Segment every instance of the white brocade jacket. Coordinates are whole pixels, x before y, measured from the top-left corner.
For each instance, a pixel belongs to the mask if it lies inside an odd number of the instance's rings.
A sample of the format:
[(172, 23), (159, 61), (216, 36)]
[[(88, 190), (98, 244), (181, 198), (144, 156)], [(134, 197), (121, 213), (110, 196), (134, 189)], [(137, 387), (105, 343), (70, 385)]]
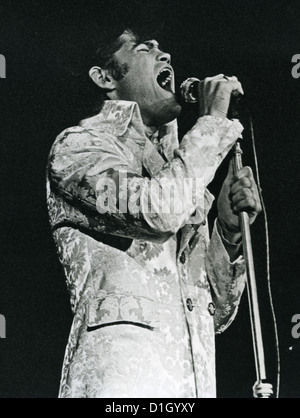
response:
[[(209, 116), (201, 117), (178, 145), (177, 122), (171, 122), (152, 135), (143, 124), (138, 105), (132, 102), (106, 100), (100, 113), (63, 132), (57, 138), (50, 153), (47, 174), (47, 199), (51, 226), (59, 257), (65, 272), (74, 318), (65, 355), (59, 396), (63, 398), (142, 397), (163, 398), (216, 397), (215, 358), (215, 333), (222, 333), (234, 319), (245, 284), (245, 269), (242, 257), (231, 263), (216, 223), (210, 239), (206, 219), (214, 197), (205, 189), (213, 178), (218, 167), (243, 130), (239, 122)], [(183, 179), (190, 179), (182, 187)], [(177, 210), (163, 210), (170, 207)]]

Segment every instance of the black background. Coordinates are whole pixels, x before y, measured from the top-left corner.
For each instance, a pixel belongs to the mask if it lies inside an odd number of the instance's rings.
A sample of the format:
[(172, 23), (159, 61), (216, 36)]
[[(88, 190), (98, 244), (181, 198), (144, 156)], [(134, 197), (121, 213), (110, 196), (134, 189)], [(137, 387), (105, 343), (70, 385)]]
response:
[[(58, 261), (48, 224), (45, 194), (45, 168), (49, 149), (56, 135), (65, 128), (76, 124), (83, 115), (81, 111), (90, 96), (79, 75), (91, 40), (123, 23), (127, 26), (149, 31), (172, 56), (178, 83), (188, 76), (203, 77), (220, 73), (237, 75), (244, 85), (254, 121), (262, 187), (269, 216), (272, 284), (275, 307), (278, 320), (282, 369), (281, 398), (300, 397), (300, 340), (291, 339), (292, 315), (300, 314), (299, 245), (299, 124), (300, 79), (292, 79), (292, 56), (300, 52), (300, 10), (299, 1), (279, 0), (218, 1), (190, 0), (149, 0), (91, 1), (53, 2), (42, 1), (0, 1), (0, 51), (7, 59), (7, 79), (0, 79), (0, 127), (1, 229), (1, 253), (0, 313), (6, 316), (8, 338), (0, 340), (0, 397), (57, 397), (62, 362), (72, 318), (63, 273)], [(217, 376), (219, 397), (251, 397), (255, 374), (246, 294), (236, 321), (224, 335), (217, 337)], [(269, 382), (276, 383), (276, 366), (274, 336), (267, 293), (263, 220), (260, 216), (253, 229), (253, 244), (259, 291)], [(181, 134), (190, 127), (196, 115), (195, 110), (187, 107), (179, 121)], [(245, 163), (253, 165), (251, 145), (247, 136), (243, 143)], [(216, 194), (226, 173), (224, 163), (210, 189)]]

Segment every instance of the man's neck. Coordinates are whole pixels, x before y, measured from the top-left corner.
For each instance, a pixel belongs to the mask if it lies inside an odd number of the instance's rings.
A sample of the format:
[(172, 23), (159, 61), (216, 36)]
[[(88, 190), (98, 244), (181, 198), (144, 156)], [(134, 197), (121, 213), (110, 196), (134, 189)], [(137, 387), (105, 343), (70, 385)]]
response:
[(159, 131), (159, 128), (152, 126), (148, 126), (144, 124), (145, 131), (145, 135), (149, 138), (151, 138), (155, 133)]

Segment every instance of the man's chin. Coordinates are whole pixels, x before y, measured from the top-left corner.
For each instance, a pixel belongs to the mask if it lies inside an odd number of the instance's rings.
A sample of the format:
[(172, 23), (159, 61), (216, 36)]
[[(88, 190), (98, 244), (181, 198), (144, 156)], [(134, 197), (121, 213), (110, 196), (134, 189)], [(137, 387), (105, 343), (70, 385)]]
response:
[(153, 118), (155, 122), (155, 126), (161, 126), (172, 121), (177, 118), (180, 114), (182, 109), (181, 105), (176, 101), (176, 99), (175, 95), (172, 95), (172, 97), (161, 101), (155, 105), (152, 109), (152, 110), (156, 110), (153, 112)]

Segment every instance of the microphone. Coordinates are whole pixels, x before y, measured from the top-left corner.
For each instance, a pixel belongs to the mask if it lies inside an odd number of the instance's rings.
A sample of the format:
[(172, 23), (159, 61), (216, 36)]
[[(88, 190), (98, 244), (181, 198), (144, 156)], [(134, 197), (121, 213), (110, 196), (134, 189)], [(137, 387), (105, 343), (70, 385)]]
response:
[[(198, 86), (201, 81), (197, 78), (193, 77), (190, 77), (183, 82), (180, 87), (181, 96), (185, 102), (193, 104), (199, 102), (199, 91)], [(239, 119), (241, 111), (245, 109), (243, 95), (239, 93), (235, 94), (233, 93), (232, 95), (228, 112), (228, 119)]]

